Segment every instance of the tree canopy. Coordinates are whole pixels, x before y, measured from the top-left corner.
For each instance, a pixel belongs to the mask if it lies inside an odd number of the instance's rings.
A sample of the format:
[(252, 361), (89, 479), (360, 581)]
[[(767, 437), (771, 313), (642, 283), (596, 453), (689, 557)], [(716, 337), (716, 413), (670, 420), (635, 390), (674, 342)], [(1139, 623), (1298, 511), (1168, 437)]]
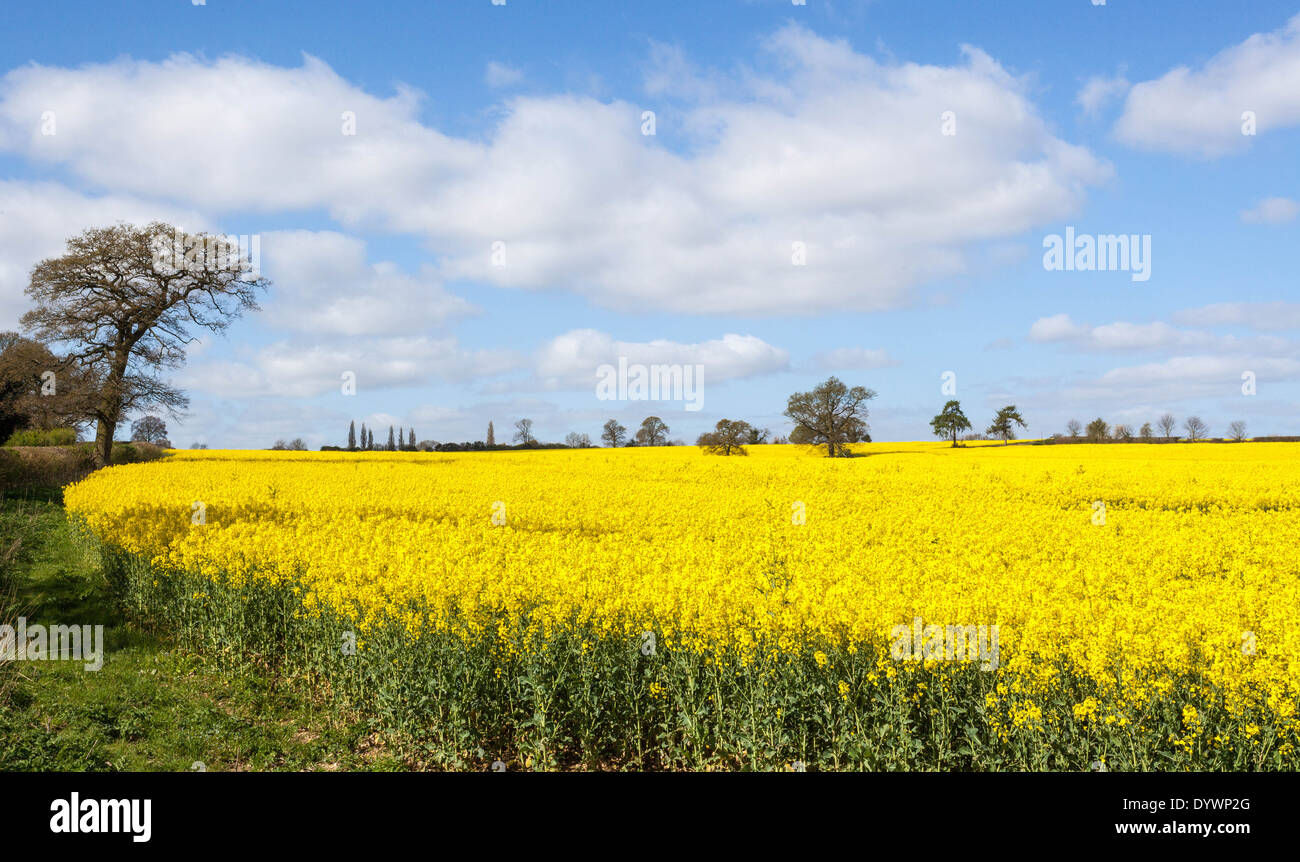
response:
[(827, 456), (833, 457), (850, 454), (846, 444), (858, 441), (868, 433), (866, 402), (877, 396), (875, 392), (861, 386), (850, 388), (833, 375), (813, 390), (790, 395), (784, 414), (795, 426), (790, 438), (792, 442), (827, 446)]
[(744, 447), (750, 438), (752, 427), (746, 421), (723, 419), (716, 423), (715, 430), (701, 434), (696, 443), (708, 454), (744, 456), (748, 454)]
[[(23, 327), (39, 341), (65, 350), (63, 361), (95, 376), (97, 385), (74, 406), (82, 419), (96, 422), (96, 455), (103, 464), (110, 460), (113, 432), (127, 413), (157, 406), (175, 415), (189, 403), (185, 396), (159, 376), (161, 370), (182, 365), (195, 328), (221, 333), (243, 311), (257, 309), (256, 292), (268, 284), (248, 260), (207, 234), (186, 234), (169, 225), (155, 221), (141, 228), (128, 224), (88, 230), (69, 239), (63, 256), (41, 260), (33, 269), (26, 292), (35, 306), (22, 317)], [(223, 250), (218, 254), (202, 253), (215, 247)]]
[(960, 433), (964, 430), (968, 430), (972, 427), (970, 422), (962, 410), (957, 400), (949, 400), (945, 405), (942, 411), (931, 420), (931, 426), (935, 435), (943, 439), (951, 439), (953, 447), (956, 447)]
[(986, 429), (986, 433), (1002, 438), (1005, 445), (1008, 440), (1015, 438), (1015, 425), (1025, 429), (1027, 425), (1015, 405), (1008, 405), (998, 411), (989, 427)]

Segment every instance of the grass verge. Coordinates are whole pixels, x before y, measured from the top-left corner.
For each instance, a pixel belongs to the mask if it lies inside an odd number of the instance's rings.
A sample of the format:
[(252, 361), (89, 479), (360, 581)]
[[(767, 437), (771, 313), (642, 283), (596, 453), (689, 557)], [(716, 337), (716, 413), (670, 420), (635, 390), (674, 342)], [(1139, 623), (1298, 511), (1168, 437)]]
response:
[(78, 661), (20, 661), (0, 663), (0, 770), (78, 771), (269, 770), (384, 770), (404, 767), (378, 744), (366, 721), (337, 711), (302, 682), (246, 661), (233, 662), (184, 650), (163, 634), (143, 630), (128, 622), (113, 602), (96, 549), (78, 535), (52, 492), (0, 499), (0, 615), (6, 623), (21, 615), (32, 624), (104, 625), (105, 656), (102, 669), (91, 673)]

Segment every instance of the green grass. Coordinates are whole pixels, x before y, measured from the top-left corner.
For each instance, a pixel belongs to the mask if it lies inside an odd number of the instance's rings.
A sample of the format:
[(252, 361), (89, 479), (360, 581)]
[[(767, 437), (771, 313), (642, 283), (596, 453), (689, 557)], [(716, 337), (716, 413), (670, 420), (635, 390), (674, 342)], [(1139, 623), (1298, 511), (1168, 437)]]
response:
[[(53, 493), (0, 499), (0, 596), (7, 585), (27, 623), (104, 625), (105, 657), (101, 671), (90, 672), (78, 661), (23, 661), (0, 665), (9, 683), (0, 682), (0, 770), (157, 771), (191, 770), (197, 761), (210, 770), (380, 770), (404, 768), (380, 745), (366, 723), (354, 716), (338, 715), (319, 689), (238, 657), (202, 655), (183, 650), (165, 636), (129, 624), (113, 602), (95, 549), (75, 533)], [(0, 598), (0, 613), (11, 623), (16, 611)]]

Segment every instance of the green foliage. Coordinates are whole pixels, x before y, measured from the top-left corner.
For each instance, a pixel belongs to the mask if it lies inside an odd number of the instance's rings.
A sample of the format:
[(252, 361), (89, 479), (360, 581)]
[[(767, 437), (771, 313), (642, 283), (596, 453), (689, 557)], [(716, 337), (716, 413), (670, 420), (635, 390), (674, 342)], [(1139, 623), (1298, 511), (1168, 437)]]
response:
[[(105, 624), (107, 654), (102, 671), (88, 674), (75, 662), (26, 662), (8, 666), (25, 677), (0, 702), (0, 763), (12, 770), (188, 770), (196, 760), (213, 770), (441, 768), (484, 771), (500, 760), (509, 769), (843, 770), (1087, 770), (1099, 760), (1111, 771), (1199, 771), (1296, 770), (1297, 754), (1275, 746), (1276, 729), (1262, 710), (1226, 716), (1222, 697), (1197, 674), (1169, 679), (1171, 693), (1116, 717), (1081, 710), (1091, 696), (1105, 700), (1095, 681), (1062, 666), (1047, 674), (1032, 657), (1025, 673), (1052, 683), (1023, 711), (1014, 673), (985, 673), (973, 662), (880, 661), (881, 643), (824, 643), (795, 654), (760, 649), (757, 660), (700, 652), (662, 632), (652, 644), (577, 627), (547, 636), (502, 614), (495, 639), (455, 627), (414, 637), (397, 622), (381, 620), (345, 650), (356, 625), (345, 618), (304, 612), (291, 582), (237, 586), (224, 579), (159, 573), (142, 561), (92, 544), (71, 527), (55, 504), (13, 500), (0, 504), (0, 548), (21, 537), (21, 550), (9, 558), (29, 620)], [(1206, 727), (1227, 728), (1235, 746), (1188, 733), (1184, 708), (1193, 707)], [(789, 589), (791, 579), (776, 572), (772, 589)], [(1252, 723), (1263, 745), (1245, 744)]]
[[(976, 662), (879, 662), (883, 644), (824, 644), (795, 654), (761, 649), (747, 661), (729, 653), (700, 652), (660, 632), (649, 650), (646, 639), (604, 635), (581, 625), (545, 634), (504, 613), (486, 627), (498, 637), (484, 638), (472, 627), (426, 630), (416, 639), (398, 621), (378, 621), (361, 636), (346, 618), (301, 611), (292, 583), (239, 586), (195, 576), (158, 574), (136, 559), (110, 554), (112, 580), (133, 615), (174, 633), (184, 646), (198, 654), (250, 658), (282, 675), (310, 679), (334, 693), (336, 704), (373, 718), (387, 745), (407, 763), (441, 769), (486, 770), (499, 760), (509, 769), (756, 770), (916, 770), (1084, 770), (1102, 760), (1111, 771), (1296, 769), (1297, 755), (1268, 747), (1178, 746), (1167, 741), (1183, 733), (1183, 707), (1192, 705), (1217, 727), (1267, 722), (1262, 715), (1226, 717), (1202, 678), (1174, 679), (1173, 694), (1113, 723), (1076, 714), (1075, 706), (1101, 694), (1093, 680), (1061, 668), (1031, 721), (1011, 721), (999, 685), (1014, 691), (1015, 675), (983, 672)], [(1159, 733), (1135, 733), (1139, 725)]]
[(702, 434), (698, 437), (696, 445), (700, 446), (705, 453), (728, 456), (733, 455), (744, 456), (748, 454), (744, 446), (750, 439), (754, 430), (748, 423), (741, 420), (722, 419), (717, 422), (714, 431)]
[(1005, 444), (1008, 440), (1015, 438), (1015, 425), (1025, 429), (1027, 425), (1015, 405), (1008, 405), (998, 411), (990, 425), (985, 431), (990, 435), (1002, 438)]
[[(31, 500), (0, 501), (0, 568), (16, 591), (18, 606), (31, 623), (69, 622), (105, 625), (106, 656), (102, 670), (88, 673), (78, 661), (0, 662), (0, 767), (7, 770), (74, 771), (189, 771), (197, 760), (210, 771), (259, 770), (393, 769), (403, 765), (373, 741), (368, 721), (339, 711), (326, 692), (252, 662), (233, 663), (227, 651), (197, 656), (164, 636), (129, 624), (112, 599), (96, 546), (79, 537), (56, 504)], [(4, 548), (19, 545), (4, 567)]]
[(77, 432), (71, 428), (56, 428), (48, 430), (28, 429), (16, 431), (7, 439), (4, 445), (9, 447), (22, 446), (42, 447), (47, 446), (67, 446), (77, 442)]
[(849, 387), (833, 375), (811, 391), (791, 394), (784, 414), (794, 425), (790, 438), (791, 442), (809, 445), (826, 445), (828, 457), (844, 457), (852, 454), (847, 444), (871, 439), (867, 423), (868, 413), (866, 403), (877, 396), (874, 391), (861, 386)]
[(942, 411), (930, 421), (934, 435), (943, 439), (951, 439), (953, 448), (957, 446), (957, 441), (961, 431), (970, 429), (972, 425), (962, 410), (958, 401), (950, 400), (945, 405)]

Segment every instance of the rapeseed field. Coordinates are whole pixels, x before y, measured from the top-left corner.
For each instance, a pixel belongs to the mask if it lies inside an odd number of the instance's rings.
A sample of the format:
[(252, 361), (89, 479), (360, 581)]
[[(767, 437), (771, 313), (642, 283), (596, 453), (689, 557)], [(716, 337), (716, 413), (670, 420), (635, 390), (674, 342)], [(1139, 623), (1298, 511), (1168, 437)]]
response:
[(828, 459), (800, 446), (751, 446), (747, 457), (715, 457), (684, 447), (461, 453), (355, 453), (177, 452), (163, 461), (108, 468), (66, 489), (66, 508), (103, 544), (123, 601), (138, 615), (206, 649), (255, 653), (301, 671), (367, 712), (412, 758), (435, 767), (777, 769), (1296, 769), (1300, 678), (1300, 443), (971, 446), (954, 449), (940, 443), (857, 444), (854, 458)]

